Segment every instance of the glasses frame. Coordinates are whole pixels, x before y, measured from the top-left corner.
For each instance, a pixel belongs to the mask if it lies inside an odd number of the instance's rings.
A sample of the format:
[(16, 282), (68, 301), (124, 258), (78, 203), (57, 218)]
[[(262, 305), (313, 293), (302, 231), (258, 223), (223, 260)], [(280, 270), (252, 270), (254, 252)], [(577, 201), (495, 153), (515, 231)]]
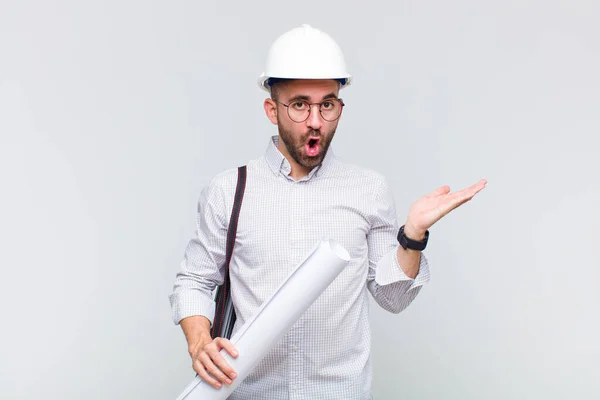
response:
[[(328, 98), (320, 102), (314, 103), (310, 103), (304, 100), (293, 100), (286, 104), (282, 102), (275, 100), (274, 101), (279, 104), (283, 105), (287, 110), (288, 117), (294, 122), (299, 123), (303, 123), (309, 118), (312, 111), (312, 105), (319, 105), (319, 113), (321, 117), (324, 120), (328, 122), (333, 122), (337, 120), (341, 117), (342, 112), (345, 105), (342, 98)], [(331, 120), (326, 119), (323, 115), (321, 107), (323, 103), (328, 101), (332, 101), (334, 100), (338, 100), (341, 106), (339, 115), (335, 119)], [(297, 121), (291, 117), (289, 105), (294, 102), (302, 102), (308, 105), (308, 113), (306, 118), (301, 121)]]

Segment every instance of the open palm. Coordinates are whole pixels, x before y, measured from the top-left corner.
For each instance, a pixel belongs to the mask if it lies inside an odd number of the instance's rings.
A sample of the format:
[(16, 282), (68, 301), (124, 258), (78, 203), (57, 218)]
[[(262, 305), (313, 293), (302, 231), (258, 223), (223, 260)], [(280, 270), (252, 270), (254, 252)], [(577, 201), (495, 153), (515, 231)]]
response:
[(475, 184), (465, 189), (450, 194), (450, 187), (446, 185), (439, 188), (427, 195), (420, 198), (411, 205), (406, 224), (409, 229), (419, 235), (423, 234), (434, 224), (444, 216), (456, 208), (472, 199), (478, 192), (485, 188), (487, 181), (484, 178)]

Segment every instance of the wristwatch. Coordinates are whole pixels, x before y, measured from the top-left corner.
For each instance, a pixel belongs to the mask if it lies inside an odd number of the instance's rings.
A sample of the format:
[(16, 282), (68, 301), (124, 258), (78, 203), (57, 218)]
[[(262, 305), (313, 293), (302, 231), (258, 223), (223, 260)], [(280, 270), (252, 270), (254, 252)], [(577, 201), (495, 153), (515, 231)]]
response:
[(428, 241), (429, 235), (429, 231), (427, 230), (424, 237), (422, 241), (413, 240), (406, 236), (404, 232), (404, 225), (400, 227), (397, 237), (400, 244), (405, 250), (408, 249), (418, 250), (421, 251), (425, 249)]

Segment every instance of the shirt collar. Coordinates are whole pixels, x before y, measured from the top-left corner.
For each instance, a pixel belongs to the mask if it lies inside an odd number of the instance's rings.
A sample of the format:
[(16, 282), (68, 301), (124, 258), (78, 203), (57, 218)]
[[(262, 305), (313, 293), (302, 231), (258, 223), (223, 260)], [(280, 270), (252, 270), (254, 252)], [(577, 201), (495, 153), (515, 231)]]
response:
[[(291, 171), (291, 165), (277, 147), (280, 139), (278, 135), (270, 137), (265, 156), (266, 160), (270, 168), (275, 175), (282, 174), (290, 179), (293, 179), (289, 175)], [(303, 177), (300, 181), (311, 179), (314, 176), (318, 176), (325, 173), (334, 156), (331, 144), (325, 156), (325, 157), (320, 165), (312, 169), (307, 176)]]

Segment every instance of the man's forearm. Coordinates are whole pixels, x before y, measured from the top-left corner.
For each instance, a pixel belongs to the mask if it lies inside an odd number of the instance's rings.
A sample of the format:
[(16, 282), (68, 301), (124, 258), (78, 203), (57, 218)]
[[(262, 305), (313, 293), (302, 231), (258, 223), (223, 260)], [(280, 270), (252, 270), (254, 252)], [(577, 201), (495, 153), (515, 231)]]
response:
[(180, 324), (185, 335), (188, 345), (188, 351), (191, 353), (200, 343), (204, 344), (211, 341), (210, 330), (210, 322), (205, 316), (191, 316), (181, 320)]
[[(421, 252), (417, 250), (409, 249), (405, 249), (399, 245), (397, 253), (398, 262), (406, 276), (412, 279), (416, 277), (419, 271)], [(405, 234), (410, 238), (414, 240), (420, 241), (424, 239), (426, 233), (422, 233), (415, 230), (409, 224), (405, 224)]]

